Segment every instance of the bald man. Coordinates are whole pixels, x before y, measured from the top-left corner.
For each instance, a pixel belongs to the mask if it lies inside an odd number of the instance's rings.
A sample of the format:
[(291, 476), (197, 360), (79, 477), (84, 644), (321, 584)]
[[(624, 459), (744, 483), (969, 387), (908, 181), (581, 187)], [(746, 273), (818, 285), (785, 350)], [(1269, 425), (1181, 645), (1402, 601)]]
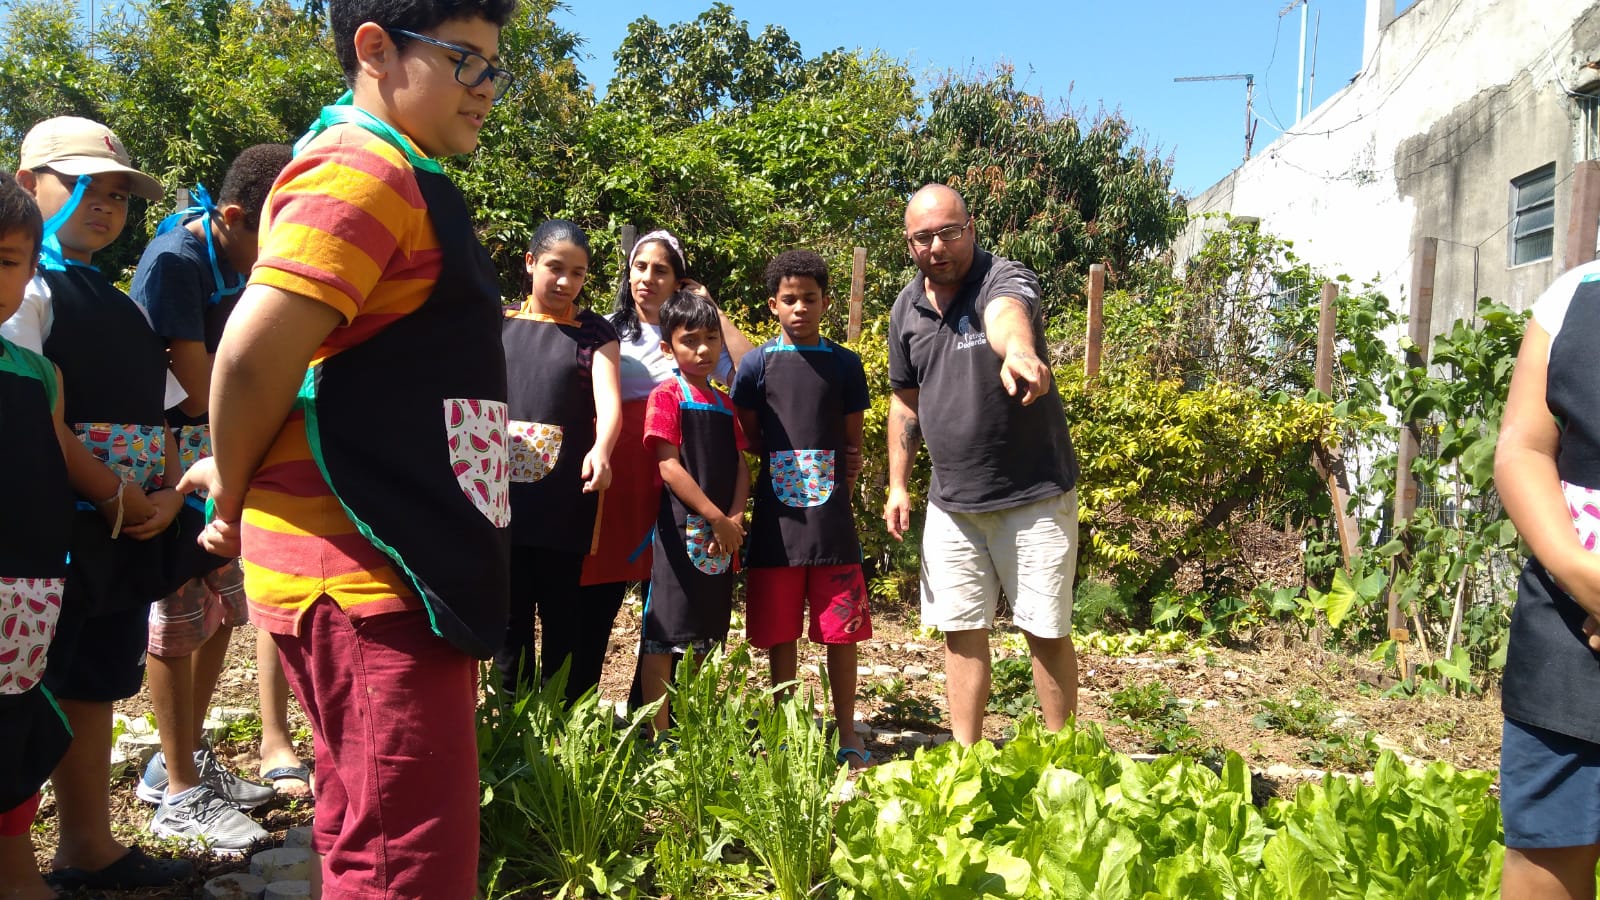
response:
[(1077, 667), (1070, 629), (1077, 539), (1077, 469), (1062, 405), (1047, 364), (1037, 276), (1026, 267), (978, 248), (974, 223), (960, 194), (935, 183), (919, 190), (908, 203), (904, 224), (908, 249), (921, 274), (901, 291), (892, 310), (889, 337), (889, 371), (893, 392), (888, 422), (889, 486), (884, 518), (891, 535), (900, 540), (910, 524), (909, 478), (920, 446), (926, 440), (933, 470), (921, 557), (922, 623), (945, 632), (947, 688), (954, 738), (967, 745), (979, 741), (992, 678), (988, 637), (1002, 591), (1029, 645), (1035, 682), (1048, 729), (1058, 730), (1075, 710)]

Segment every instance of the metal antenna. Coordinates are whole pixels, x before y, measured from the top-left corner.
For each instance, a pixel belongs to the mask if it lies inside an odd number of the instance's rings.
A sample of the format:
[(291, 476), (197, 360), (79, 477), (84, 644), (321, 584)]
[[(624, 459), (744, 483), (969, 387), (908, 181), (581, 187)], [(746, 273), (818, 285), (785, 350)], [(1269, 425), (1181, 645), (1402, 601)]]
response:
[(1253, 109), (1254, 74), (1230, 74), (1226, 75), (1175, 77), (1174, 82), (1200, 82), (1242, 80), (1246, 83), (1244, 152), (1243, 159), (1247, 163), (1251, 154), (1256, 126)]
[(1280, 19), (1289, 13), (1298, 5), (1301, 9), (1301, 17), (1299, 41), (1299, 62), (1297, 76), (1296, 109), (1295, 122), (1298, 123), (1302, 117), (1305, 108), (1304, 97), (1304, 89), (1306, 82), (1306, 54), (1307, 16), (1309, 5), (1309, 0), (1291, 0), (1278, 14)]

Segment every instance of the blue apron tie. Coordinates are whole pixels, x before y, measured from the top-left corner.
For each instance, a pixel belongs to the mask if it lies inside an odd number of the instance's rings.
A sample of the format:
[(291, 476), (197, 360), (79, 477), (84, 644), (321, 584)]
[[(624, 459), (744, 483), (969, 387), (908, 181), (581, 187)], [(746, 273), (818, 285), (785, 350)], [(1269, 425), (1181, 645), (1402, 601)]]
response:
[(211, 226), (213, 216), (218, 214), (218, 209), (202, 184), (196, 184), (193, 194), (196, 205), (178, 211), (164, 218), (157, 227), (156, 234), (160, 236), (185, 223), (195, 216), (199, 216), (205, 240), (209, 264), (217, 288), (208, 299), (208, 305), (216, 305), (226, 298), (239, 294), (245, 286), (245, 277), (237, 274), (237, 284), (227, 285), (221, 273)]
[(97, 267), (67, 259), (61, 246), (57, 233), (75, 212), (93, 179), (92, 175), (79, 175), (69, 199), (43, 226), (40, 264), (43, 269), (54, 271), (65, 271), (68, 266), (78, 266), (92, 269)]

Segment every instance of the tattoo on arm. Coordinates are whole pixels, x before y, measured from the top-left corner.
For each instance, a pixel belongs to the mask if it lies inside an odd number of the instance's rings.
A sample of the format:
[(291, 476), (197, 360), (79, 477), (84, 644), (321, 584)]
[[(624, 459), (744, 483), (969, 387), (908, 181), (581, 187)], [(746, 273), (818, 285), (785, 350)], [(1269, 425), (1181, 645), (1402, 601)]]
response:
[(908, 410), (899, 412), (899, 423), (901, 427), (900, 443), (902, 448), (913, 453), (917, 450), (922, 441), (919, 416)]

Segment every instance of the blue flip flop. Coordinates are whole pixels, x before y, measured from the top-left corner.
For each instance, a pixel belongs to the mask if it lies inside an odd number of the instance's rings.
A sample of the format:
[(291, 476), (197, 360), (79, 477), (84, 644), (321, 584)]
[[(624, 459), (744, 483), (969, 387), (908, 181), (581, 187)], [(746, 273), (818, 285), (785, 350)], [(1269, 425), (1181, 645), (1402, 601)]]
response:
[(871, 766), (872, 755), (870, 751), (849, 747), (841, 747), (836, 754), (836, 762), (841, 765), (848, 765), (850, 757), (854, 756), (861, 761), (864, 766)]

